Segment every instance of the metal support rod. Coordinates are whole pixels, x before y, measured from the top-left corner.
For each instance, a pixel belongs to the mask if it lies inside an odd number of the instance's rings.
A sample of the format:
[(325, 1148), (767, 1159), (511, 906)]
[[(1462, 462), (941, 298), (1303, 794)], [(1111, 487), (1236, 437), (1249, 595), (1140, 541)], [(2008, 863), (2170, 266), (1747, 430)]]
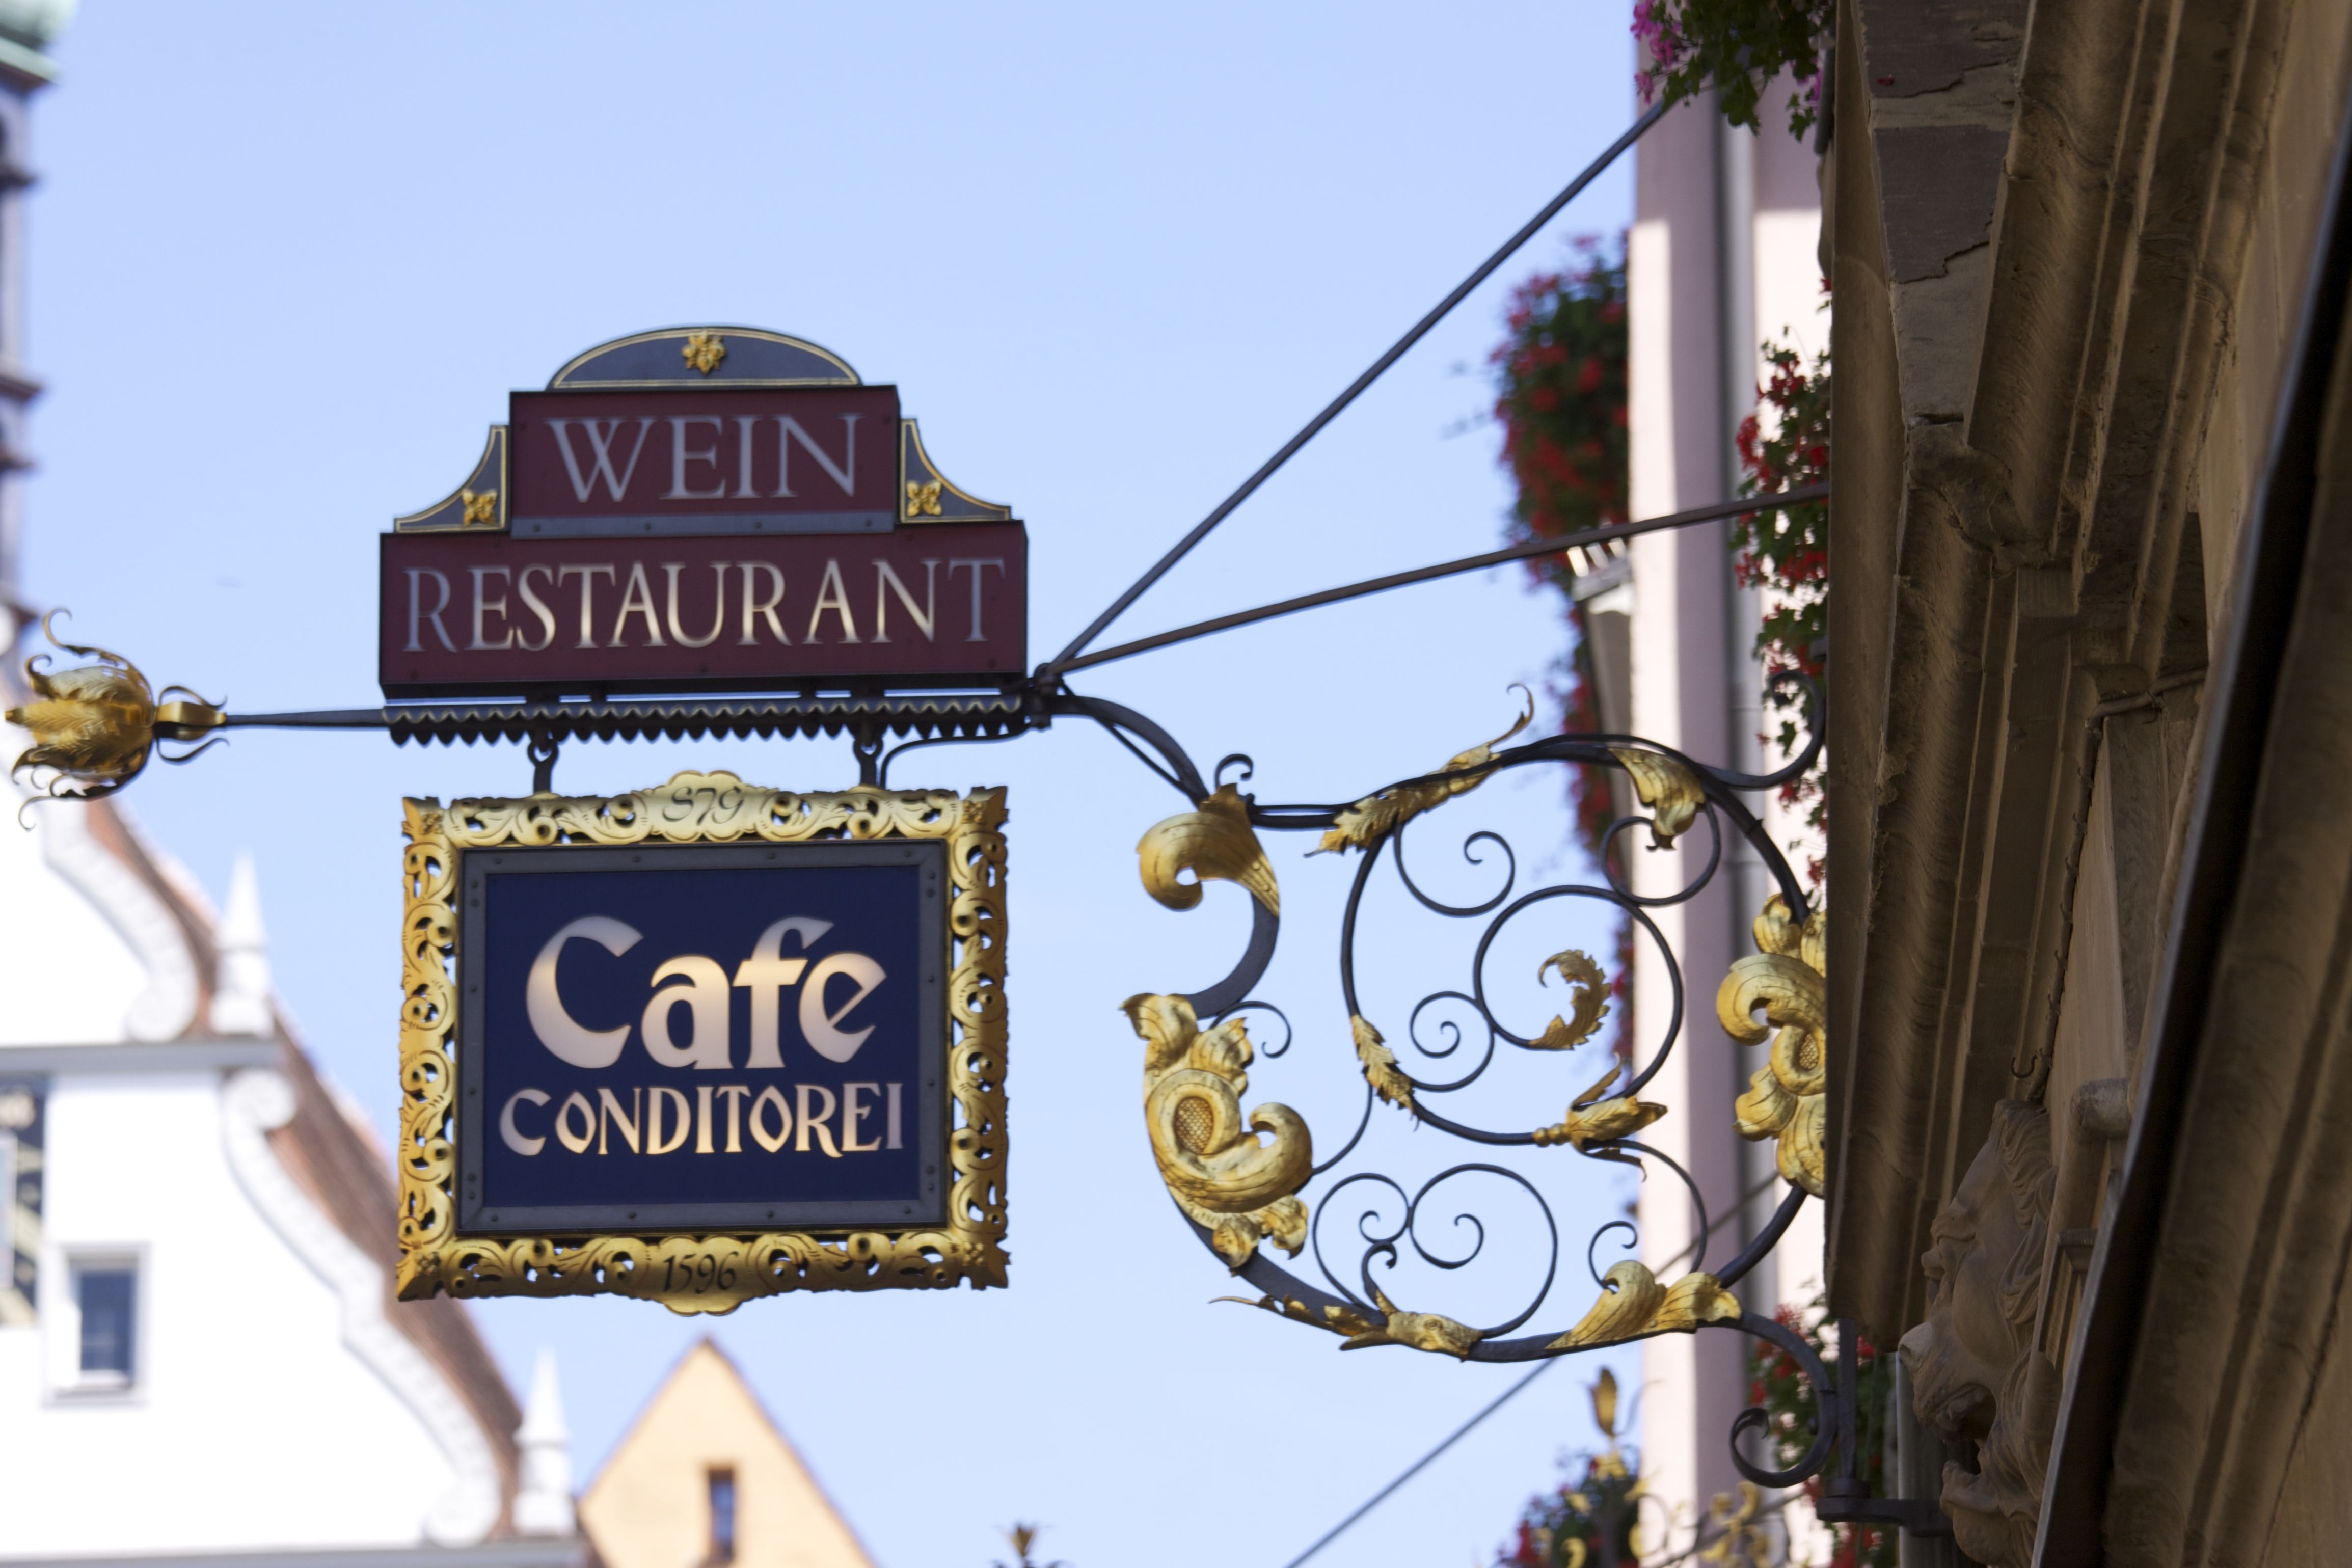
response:
[(229, 712), (224, 716), (223, 728), (337, 729), (387, 729), (392, 721), (384, 709), (370, 708), (254, 714)]
[(1349, 584), (1207, 620), (1071, 658), (1058, 668), (1076, 671), (1219, 632), (1327, 605), (1455, 574), (1638, 535), (1828, 499), (1829, 486), (1818, 483), (1767, 497), (1753, 497), (1548, 539), (1529, 541), (1506, 548)]
[(550, 726), (534, 727), (529, 739), (527, 753), (533, 765), (533, 795), (552, 794), (552, 771), (561, 746)]
[(874, 787), (878, 785), (880, 774), (879, 767), (885, 736), (882, 725), (877, 721), (865, 720), (853, 726), (853, 748), (859, 772), (858, 783), (861, 787)]
[(1264, 464), (1038, 672), (1041, 683), (1049, 683), (1066, 669), (1101, 633), (1375, 381), (1591, 184), (1664, 114), (1671, 101), (1663, 97), (1605, 151)]

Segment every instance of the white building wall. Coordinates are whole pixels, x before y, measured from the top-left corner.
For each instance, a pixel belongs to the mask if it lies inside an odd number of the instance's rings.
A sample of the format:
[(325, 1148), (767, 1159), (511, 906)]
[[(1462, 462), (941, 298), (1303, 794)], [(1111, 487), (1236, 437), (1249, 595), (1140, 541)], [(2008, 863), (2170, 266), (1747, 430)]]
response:
[[(1769, 94), (1766, 134), (1726, 133), (1711, 105), (1685, 106), (1657, 125), (1637, 148), (1636, 216), (1628, 239), (1630, 500), (1633, 517), (1649, 517), (1728, 499), (1737, 474), (1732, 437), (1762, 377), (1761, 338), (1826, 343), (1827, 318), (1818, 314), (1818, 199), (1811, 151), (1779, 131)], [(1777, 767), (1777, 748), (1758, 748), (1756, 731), (1778, 728), (1775, 715), (1756, 711), (1760, 670), (1748, 657), (1762, 610), (1759, 596), (1735, 591), (1726, 528), (1704, 525), (1633, 542), (1632, 725), (1633, 731), (1721, 766)], [(1726, 1264), (1781, 1195), (1777, 1185), (1743, 1211), (1741, 1199), (1771, 1170), (1769, 1151), (1738, 1139), (1730, 1107), (1761, 1057), (1728, 1042), (1712, 1016), (1715, 987), (1732, 959), (1754, 950), (1748, 925), (1769, 886), (1735, 868), (1727, 844), (1727, 868), (1697, 900), (1654, 913), (1684, 969), (1685, 1035), (1647, 1095), (1674, 1112), (1643, 1135), (1696, 1178), (1715, 1227), (1704, 1255), (1710, 1269)], [(1745, 1336), (1712, 1331), (1645, 1341), (1641, 1436), (1643, 1474), (1674, 1521), (1653, 1515), (1652, 1552), (1687, 1548), (1714, 1496), (1737, 1491), (1727, 1433), (1748, 1394)], [(1808, 1300), (1819, 1289), (1822, 1233), (1818, 1204), (1811, 1204), (1742, 1291), (1754, 1309)], [(1665, 1279), (1690, 1268), (1696, 1226), (1685, 1188), (1662, 1170), (1643, 1183), (1639, 1202), (1644, 1260)], [(1654, 1050), (1672, 1005), (1670, 975), (1651, 945), (1637, 939), (1633, 989), (1640, 1049)], [(1699, 874), (1710, 848), (1702, 826), (1672, 853), (1633, 852), (1636, 890), (1654, 897)], [(1775, 802), (1766, 806), (1767, 824), (1801, 874), (1801, 826)], [(1797, 1561), (1823, 1556), (1818, 1536), (1799, 1528)]]
[[(0, 1331), (0, 1469), (23, 1494), (5, 1511), (5, 1555), (418, 1544), (425, 1513), (457, 1478), (419, 1417), (343, 1342), (338, 1297), (257, 1210), (232, 1170), (225, 1143), (224, 1072), (217, 1071), (58, 1074), (48, 1080), (45, 1228), (37, 1326)], [(75, 1254), (130, 1255), (140, 1259), (138, 1376), (126, 1392), (79, 1393), (68, 1268)]]
[[(32, 832), (20, 831), (13, 822), (0, 823), (0, 1045), (98, 1043), (130, 1038), (134, 1000), (149, 990), (148, 976), (129, 937), (53, 863), (106, 860), (125, 879), (129, 872), (91, 840), (85, 823), (57, 819), (76, 808), (35, 807), (43, 819)], [(21, 751), (26, 738), (13, 727), (0, 726), (0, 743), (10, 761)], [(0, 791), (0, 805), (13, 810), (22, 797), (12, 790)]]
[[(130, 843), (128, 820), (108, 807), (42, 802), (0, 834), (0, 1079), (9, 1116), (0, 1131), (0, 1561), (467, 1547), (473, 1567), (577, 1568), (578, 1541), (496, 1541), (503, 1494), (496, 1438), (421, 1341), (449, 1356), (448, 1334), (404, 1334), (394, 1322), (380, 1252), (353, 1244), (270, 1143), (297, 1109), (261, 949), (258, 912), (249, 908), (234, 968), (243, 986), (215, 1022), (245, 1037), (210, 1038), (204, 1017), (210, 910), (176, 868)], [(34, 43), (65, 24), (71, 0), (0, 0), (0, 648), (14, 645), (18, 607), (33, 597), (18, 579), (25, 410), (36, 389), (24, 372), (24, 228), (31, 97), (50, 72)], [(129, 1382), (83, 1374), (73, 1274), (77, 1258), (136, 1267), (135, 1371)], [(18, 755), (31, 737), (0, 723), (0, 762)], [(27, 696), (13, 670), (0, 669), (0, 708)], [(28, 1307), (15, 1270), (18, 1253), (37, 1264)], [(14, 817), (27, 791), (0, 784), (0, 818)]]

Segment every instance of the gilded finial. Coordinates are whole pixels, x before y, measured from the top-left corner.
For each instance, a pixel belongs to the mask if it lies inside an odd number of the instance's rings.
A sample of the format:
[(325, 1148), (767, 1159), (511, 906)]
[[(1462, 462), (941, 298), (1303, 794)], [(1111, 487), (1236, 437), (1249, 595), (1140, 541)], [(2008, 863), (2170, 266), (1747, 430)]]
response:
[[(1042, 1531), (1042, 1526), (1033, 1523), (1016, 1522), (1004, 1532), (1006, 1540), (1016, 1554), (1016, 1562), (1009, 1568), (1067, 1568), (1066, 1564), (1058, 1563), (1045, 1564), (1034, 1563), (1031, 1555), (1032, 1550)], [(993, 1568), (1008, 1568), (1007, 1564), (998, 1563)]]
[(1595, 1422), (1607, 1442), (1606, 1451), (1593, 1460), (1593, 1474), (1598, 1477), (1625, 1478), (1629, 1473), (1620, 1450), (1620, 1436), (1617, 1430), (1618, 1384), (1612, 1371), (1604, 1367), (1590, 1390)]
[[(165, 688), (163, 697), (183, 692), (185, 699), (158, 702), (144, 675), (121, 655), (96, 647), (66, 644), (56, 637), (52, 622), (62, 611), (53, 611), (43, 620), (43, 631), (54, 647), (99, 662), (51, 674), (47, 652), (35, 653), (24, 666), (34, 700), (5, 711), (5, 721), (30, 731), (33, 742), (10, 768), (11, 780), (27, 770), (52, 770), (43, 792), (53, 798), (94, 800), (115, 793), (142, 773), (159, 740), (191, 741), (226, 723), (220, 709), (183, 686)], [(165, 760), (185, 762), (212, 743)], [(68, 781), (86, 786), (77, 790), (63, 787)]]

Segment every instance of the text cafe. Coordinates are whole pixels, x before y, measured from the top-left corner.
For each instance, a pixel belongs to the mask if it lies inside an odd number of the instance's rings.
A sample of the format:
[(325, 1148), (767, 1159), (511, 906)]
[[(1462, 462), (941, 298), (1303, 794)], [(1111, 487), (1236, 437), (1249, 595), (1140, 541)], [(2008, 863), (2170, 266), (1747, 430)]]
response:
[(944, 846), (935, 843), (519, 849), (469, 857), (459, 936), (461, 1133), (460, 1230), (937, 1223), (944, 1207), (938, 1160), (946, 1045)]

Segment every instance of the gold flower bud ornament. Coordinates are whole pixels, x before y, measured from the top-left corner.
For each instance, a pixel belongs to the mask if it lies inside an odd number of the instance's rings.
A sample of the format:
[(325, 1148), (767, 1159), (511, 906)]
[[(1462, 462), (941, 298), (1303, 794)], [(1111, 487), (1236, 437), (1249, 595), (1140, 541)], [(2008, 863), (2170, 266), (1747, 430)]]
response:
[[(83, 800), (100, 799), (121, 789), (142, 771), (159, 741), (194, 741), (227, 722), (226, 713), (184, 687), (165, 688), (160, 704), (142, 673), (120, 655), (99, 647), (65, 644), (55, 637), (52, 613), (43, 620), (43, 631), (54, 647), (99, 662), (52, 673), (47, 669), (49, 653), (35, 653), (24, 667), (33, 700), (5, 711), (5, 721), (29, 731), (33, 742), (12, 764), (11, 780), (28, 770), (52, 770), (43, 791), (51, 797)], [(163, 758), (166, 762), (184, 763), (215, 742), (208, 741), (193, 751)]]

